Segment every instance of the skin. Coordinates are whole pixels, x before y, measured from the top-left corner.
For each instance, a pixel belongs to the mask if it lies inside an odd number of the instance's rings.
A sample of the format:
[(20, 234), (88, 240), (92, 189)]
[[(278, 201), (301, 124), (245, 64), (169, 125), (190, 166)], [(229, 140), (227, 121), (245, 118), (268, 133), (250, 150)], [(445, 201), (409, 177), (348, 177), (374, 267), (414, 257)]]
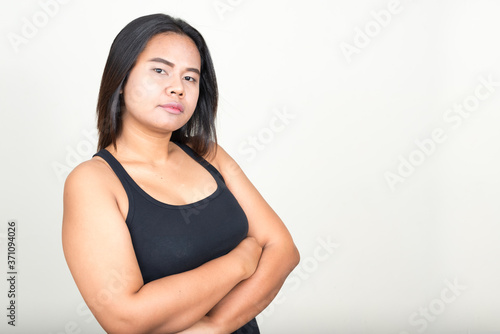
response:
[[(299, 254), (288, 231), (276, 213), (272, 210), (235, 162), (221, 147), (217, 147), (216, 154), (206, 158), (223, 176), (227, 185), (247, 215), (249, 226), (248, 237), (226, 255), (208, 262), (193, 270), (169, 276), (144, 284), (125, 222), (128, 210), (128, 199), (121, 183), (112, 170), (102, 158), (96, 157), (77, 166), (66, 179), (64, 191), (63, 247), (68, 266), (85, 301), (103, 328), (109, 333), (229, 333), (239, 328), (263, 310), (274, 298), (288, 275), (299, 262)], [(117, 139), (117, 151), (110, 145), (106, 149), (116, 157), (139, 186), (159, 201), (179, 205), (195, 202), (208, 196), (216, 190), (215, 180), (205, 169), (170, 141), (171, 134), (188, 121), (195, 109), (199, 94), (200, 55), (194, 43), (186, 36), (169, 33), (153, 37), (139, 56), (122, 93), (125, 101), (122, 132)], [(171, 102), (183, 103), (184, 111), (178, 114), (169, 112), (160, 106)], [(167, 59), (173, 66), (165, 65), (154, 58)]]

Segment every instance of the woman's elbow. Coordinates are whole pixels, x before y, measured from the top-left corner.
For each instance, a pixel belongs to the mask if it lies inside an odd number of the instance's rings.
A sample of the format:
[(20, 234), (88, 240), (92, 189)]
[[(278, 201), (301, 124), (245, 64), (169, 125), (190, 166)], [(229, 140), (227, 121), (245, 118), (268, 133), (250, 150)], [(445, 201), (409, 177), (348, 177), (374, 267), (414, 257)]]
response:
[(292, 240), (291, 248), (289, 252), (290, 273), (299, 263), (300, 261), (300, 254), (297, 247), (296, 246)]
[(127, 307), (126, 303), (122, 303), (121, 305), (114, 305), (101, 310), (95, 315), (97, 320), (105, 331), (110, 334), (136, 334), (155, 333), (155, 328), (151, 327), (154, 323), (149, 315), (144, 313), (144, 310), (134, 310), (134, 307)]
[(112, 334), (160, 334), (177, 333), (192, 326), (194, 323), (191, 318), (181, 316), (176, 312), (169, 312), (167, 311), (158, 313), (151, 309), (147, 311), (142, 307), (133, 309), (124, 309), (111, 311), (110, 309), (108, 314), (103, 316), (107, 319), (103, 322), (99, 321), (106, 333)]
[(135, 316), (134, 314), (130, 314), (122, 310), (113, 309), (106, 312), (102, 312), (102, 314), (96, 316), (96, 318), (104, 330), (109, 334), (133, 334), (146, 333), (148, 332), (140, 318)]
[(299, 264), (300, 260), (300, 254), (296, 246), (291, 237), (287, 238), (283, 238), (280, 242), (276, 244), (278, 250), (280, 260), (279, 260), (287, 272), (287, 274), (291, 273), (295, 267)]
[(288, 274), (293, 271), (294, 268), (299, 264), (300, 260), (300, 254), (292, 238), (288, 235), (279, 239), (274, 243), (272, 243), (272, 247), (276, 249), (278, 253), (276, 253), (279, 257), (279, 261), (284, 267), (288, 271), (287, 275)]

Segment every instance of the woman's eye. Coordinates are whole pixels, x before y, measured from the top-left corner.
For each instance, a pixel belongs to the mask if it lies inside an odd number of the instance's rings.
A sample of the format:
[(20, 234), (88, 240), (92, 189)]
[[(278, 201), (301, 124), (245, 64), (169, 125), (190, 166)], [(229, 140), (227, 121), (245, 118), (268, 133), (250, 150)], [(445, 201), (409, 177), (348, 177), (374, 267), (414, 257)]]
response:
[(186, 76), (185, 79), (192, 82), (196, 82), (196, 79), (192, 77), (188, 76)]
[(163, 69), (159, 68), (154, 68), (156, 69), (152, 69), (157, 73), (160, 74), (165, 73), (166, 75), (166, 73)]

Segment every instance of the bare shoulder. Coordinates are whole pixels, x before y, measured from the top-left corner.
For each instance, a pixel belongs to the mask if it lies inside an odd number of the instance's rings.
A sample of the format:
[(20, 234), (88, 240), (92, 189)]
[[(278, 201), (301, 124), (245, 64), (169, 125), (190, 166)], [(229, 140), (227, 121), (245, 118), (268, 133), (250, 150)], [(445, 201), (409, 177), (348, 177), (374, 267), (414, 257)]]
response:
[(104, 160), (98, 157), (93, 158), (81, 163), (72, 170), (67, 177), (65, 183), (65, 190), (72, 190), (75, 188), (83, 189), (93, 187), (93, 188), (97, 187), (100, 189), (106, 188), (106, 185), (110, 182), (106, 182), (114, 173)]
[(63, 223), (70, 220), (65, 218), (76, 215), (80, 215), (84, 212), (88, 212), (90, 208), (98, 207), (105, 204), (109, 207), (115, 207), (117, 202), (116, 191), (119, 182), (111, 169), (103, 159), (99, 157), (95, 157), (87, 161), (83, 162), (74, 168), (67, 177), (64, 186), (63, 200), (64, 212), (64, 216)]
[(80, 248), (93, 247), (97, 244), (104, 241), (110, 235), (121, 235), (126, 240), (126, 226), (118, 204), (116, 186), (120, 184), (114, 173), (103, 159), (95, 157), (78, 165), (67, 177), (64, 185), (62, 230), (63, 234), (63, 248), (67, 259), (72, 258), (73, 252)]
[(218, 169), (218, 170), (224, 178), (226, 182), (231, 182), (235, 177), (243, 175), (243, 171), (238, 164), (218, 143), (215, 152), (207, 159), (214, 167)]
[(234, 161), (234, 160), (223, 148), (223, 147), (217, 144), (216, 147), (215, 152), (213, 156), (216, 162), (219, 163), (225, 164), (226, 163), (229, 161)]

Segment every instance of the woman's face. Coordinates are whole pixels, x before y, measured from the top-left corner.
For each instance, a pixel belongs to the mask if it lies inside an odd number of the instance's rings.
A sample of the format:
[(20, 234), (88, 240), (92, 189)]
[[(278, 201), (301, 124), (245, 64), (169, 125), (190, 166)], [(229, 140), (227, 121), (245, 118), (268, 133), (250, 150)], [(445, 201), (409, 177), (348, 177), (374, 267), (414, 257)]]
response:
[(139, 127), (142, 131), (166, 133), (174, 131), (186, 124), (194, 112), (198, 100), (201, 60), (197, 47), (189, 37), (173, 33), (165, 33), (154, 36), (147, 44), (144, 50), (139, 56), (135, 65), (130, 72), (128, 79), (123, 91), (123, 95), (125, 106), (122, 118), (124, 127), (129, 126)]

